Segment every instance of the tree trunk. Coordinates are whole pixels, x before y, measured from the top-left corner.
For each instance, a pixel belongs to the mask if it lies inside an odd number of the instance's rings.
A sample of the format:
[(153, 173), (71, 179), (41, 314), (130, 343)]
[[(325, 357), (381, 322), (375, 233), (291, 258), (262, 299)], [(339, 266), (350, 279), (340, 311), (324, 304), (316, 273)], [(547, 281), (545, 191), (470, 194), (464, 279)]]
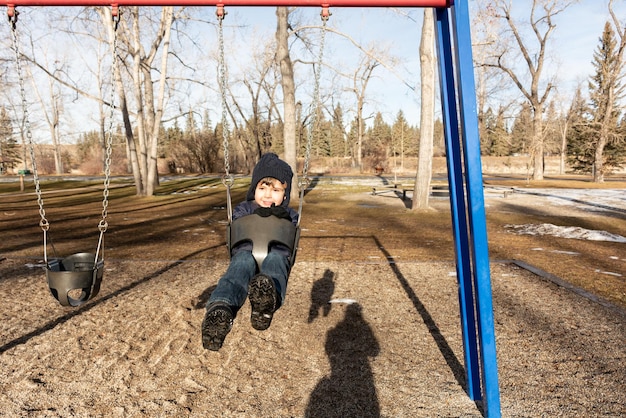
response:
[(596, 183), (603, 183), (604, 181), (603, 153), (607, 142), (607, 133), (604, 124), (601, 129), (600, 136), (596, 145), (594, 155), (594, 160), (593, 181)]
[(63, 168), (61, 154), (61, 148), (58, 137), (57, 132), (57, 125), (53, 123), (50, 127), (51, 136), (53, 144), (54, 151), (55, 173), (59, 175), (63, 174)]
[[(133, 175), (137, 195), (141, 195), (143, 190), (143, 185), (142, 178), (140, 174), (139, 163), (133, 130), (123, 82), (121, 76), (120, 63), (116, 56), (113, 61), (112, 66), (115, 76), (115, 85), (119, 98), (119, 106), (122, 116), (125, 135), (129, 166)], [(113, 42), (115, 35), (114, 23), (112, 19), (110, 7), (100, 7), (98, 10), (105, 25), (106, 25), (113, 57)]]
[(561, 128), (561, 144), (559, 154), (560, 157), (559, 162), (559, 174), (564, 176), (565, 172), (565, 167), (567, 155), (567, 134), (569, 123), (567, 119)]
[(420, 48), (421, 78), (421, 107), (420, 136), (417, 173), (414, 188), (412, 206), (412, 210), (427, 209), (429, 205), (430, 186), (432, 177), (433, 144), (434, 130), (434, 113), (435, 63), (434, 36), (434, 18), (432, 9), (425, 8), (424, 15)]
[(141, 80), (141, 64), (142, 66), (140, 51), (142, 51), (142, 46), (139, 37), (139, 7), (131, 7), (132, 22), (131, 39), (133, 51), (132, 58), (132, 76), (134, 99), (137, 106), (136, 115), (136, 146), (137, 150), (139, 174), (141, 181), (137, 186), (139, 195), (146, 195), (147, 181), (147, 152), (144, 107), (144, 95), (142, 91)]
[(50, 132), (50, 136), (53, 146), (53, 153), (55, 168), (55, 174), (59, 175), (63, 173), (61, 154), (61, 148), (58, 137), (58, 128), (60, 112), (59, 109), (59, 99), (54, 91), (54, 78), (48, 78), (48, 85), (50, 97), (50, 112), (47, 111), (45, 103), (33, 78), (32, 74), (29, 70), (28, 72), (33, 83), (33, 88), (44, 111), (44, 115)]
[[(160, 71), (159, 88), (156, 104), (156, 109), (150, 114), (151, 128), (149, 142), (150, 143), (149, 152), (148, 174), (146, 192), (147, 196), (152, 196), (158, 183), (158, 140), (161, 120), (163, 112), (163, 106), (165, 93), (165, 89), (171, 32), (171, 28), (173, 21), (173, 6), (163, 7), (162, 19), (163, 31), (163, 46)], [(152, 81), (149, 87), (152, 92)], [(152, 97), (149, 103), (153, 103)]]
[(531, 156), (533, 163), (533, 174), (532, 176), (533, 180), (544, 180), (544, 143), (543, 136), (542, 107), (539, 105), (534, 107), (533, 116), (533, 124), (532, 128), (533, 134), (531, 150)]
[[(276, 35), (277, 45), (276, 60), (280, 67), (283, 96), (283, 134), (285, 154), (284, 156), (285, 160), (291, 167), (294, 173), (293, 184), (298, 184), (297, 165), (296, 134), (296, 114), (295, 83), (292, 63), (290, 59), (288, 40), (288, 22), (289, 12), (288, 7), (282, 6), (276, 8), (277, 22), (277, 28)], [(292, 187), (291, 192), (291, 199), (297, 198), (298, 194), (297, 187)]]

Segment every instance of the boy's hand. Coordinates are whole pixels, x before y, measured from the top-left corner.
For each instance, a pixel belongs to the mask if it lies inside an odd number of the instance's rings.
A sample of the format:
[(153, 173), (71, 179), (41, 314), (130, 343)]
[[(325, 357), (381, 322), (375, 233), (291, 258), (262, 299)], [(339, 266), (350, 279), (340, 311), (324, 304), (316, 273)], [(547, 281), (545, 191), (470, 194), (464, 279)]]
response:
[(291, 220), (289, 213), (284, 207), (280, 206), (273, 205), (270, 207), (260, 207), (255, 210), (254, 213), (262, 217), (275, 216), (284, 219)]
[(274, 205), (270, 208), (271, 210), (271, 214), (274, 216), (291, 221), (291, 218), (288, 211), (284, 207), (280, 206), (274, 206)]
[(262, 217), (267, 217), (272, 215), (271, 209), (273, 208), (269, 207), (260, 207), (255, 210), (254, 209), (254, 213)]

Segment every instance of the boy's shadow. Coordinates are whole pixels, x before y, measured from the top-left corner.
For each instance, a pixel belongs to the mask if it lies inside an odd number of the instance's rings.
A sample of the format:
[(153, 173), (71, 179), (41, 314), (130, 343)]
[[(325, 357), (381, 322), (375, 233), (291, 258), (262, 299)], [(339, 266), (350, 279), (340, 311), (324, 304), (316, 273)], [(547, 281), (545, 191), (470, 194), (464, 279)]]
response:
[(218, 285), (212, 285), (206, 289), (198, 296), (192, 300), (192, 308), (197, 310), (198, 309), (204, 309), (212, 293)]
[(314, 283), (311, 292), (311, 305), (309, 310), (308, 323), (312, 323), (319, 315), (321, 309), (323, 312), (323, 316), (327, 316), (330, 312), (331, 306), (330, 301), (334, 291), (334, 279), (335, 273), (328, 269), (324, 273), (323, 277)]
[(311, 394), (305, 416), (310, 417), (380, 417), (380, 409), (369, 358), (379, 355), (380, 347), (369, 324), (363, 319), (361, 306), (355, 303), (347, 306), (344, 319), (334, 328), (328, 331), (325, 347), (331, 367), (331, 374), (321, 379)]

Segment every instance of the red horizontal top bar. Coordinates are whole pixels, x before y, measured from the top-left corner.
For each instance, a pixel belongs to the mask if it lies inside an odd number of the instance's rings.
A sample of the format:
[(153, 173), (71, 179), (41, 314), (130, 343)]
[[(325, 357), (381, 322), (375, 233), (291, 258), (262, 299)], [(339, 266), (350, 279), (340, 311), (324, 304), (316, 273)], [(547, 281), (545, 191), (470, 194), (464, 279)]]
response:
[(202, 0), (125, 0), (115, 1), (93, 0), (17, 0), (8, 2), (0, 2), (8, 6), (81, 6), (163, 6), (215, 6), (219, 5), (228, 6), (303, 6), (336, 7), (448, 7), (453, 4), (453, 0), (326, 0), (228, 0), (221, 2)]

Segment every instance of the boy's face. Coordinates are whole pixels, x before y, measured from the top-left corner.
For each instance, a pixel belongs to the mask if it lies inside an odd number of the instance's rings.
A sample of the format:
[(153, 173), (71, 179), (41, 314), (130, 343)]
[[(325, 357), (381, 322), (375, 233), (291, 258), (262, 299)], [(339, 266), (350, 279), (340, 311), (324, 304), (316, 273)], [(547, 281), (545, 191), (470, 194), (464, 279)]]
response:
[(262, 207), (269, 207), (273, 204), (280, 206), (284, 200), (286, 187), (279, 180), (271, 178), (261, 179), (257, 185), (255, 191), (255, 202)]

